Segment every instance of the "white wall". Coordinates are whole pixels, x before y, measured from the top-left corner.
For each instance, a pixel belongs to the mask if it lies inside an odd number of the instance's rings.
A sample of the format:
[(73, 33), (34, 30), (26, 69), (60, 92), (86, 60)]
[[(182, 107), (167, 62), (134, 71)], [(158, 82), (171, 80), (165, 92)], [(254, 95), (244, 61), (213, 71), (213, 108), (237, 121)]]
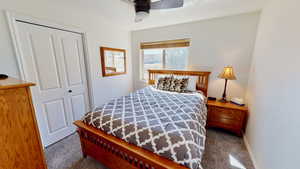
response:
[[(0, 73), (5, 73), (14, 77), (19, 77), (19, 74), (16, 59), (11, 40), (8, 27), (4, 13), (4, 10), (8, 10), (43, 19), (47, 21), (69, 26), (75, 26), (87, 31), (88, 37), (88, 46), (91, 71), (92, 85), (92, 89), (94, 96), (95, 105), (99, 105), (114, 97), (117, 97), (128, 94), (132, 89), (131, 62), (131, 38), (130, 31), (125, 28), (126, 19), (118, 20), (119, 15), (128, 15), (128, 19), (132, 19), (128, 14), (128, 8), (126, 3), (122, 3), (110, 1), (89, 0), (89, 2), (82, 0), (4, 0), (0, 0), (0, 58)], [(99, 46), (104, 46), (127, 49), (128, 54), (127, 61), (128, 72), (126, 75), (104, 78), (102, 78), (101, 71), (101, 63), (99, 53)], [(112, 6), (117, 7), (120, 13), (113, 12), (106, 7), (108, 6)], [(118, 23), (112, 23), (111, 21), (114, 21)]]
[(300, 5), (300, 0), (270, 0), (267, 6), (263, 11), (261, 15), (253, 61), (249, 83), (249, 89), (248, 94), (249, 98), (250, 116), (246, 134), (247, 139), (258, 169), (298, 169), (300, 157), (299, 155), (300, 147), (300, 112), (299, 108), (300, 84), (300, 25), (299, 19), (300, 13), (299, 7)]
[(212, 71), (209, 88), (209, 96), (221, 97), (224, 89), (224, 80), (217, 78), (218, 74), (222, 71), (223, 67), (229, 65), (233, 65), (238, 81), (229, 81), (228, 88), (228, 97), (244, 97), (248, 81), (248, 78), (256, 34), (257, 26), (259, 19), (259, 12), (251, 13), (221, 18), (176, 25), (165, 27), (136, 31), (132, 32), (132, 44), (134, 85), (136, 89), (142, 87), (146, 84), (140, 80), (139, 68), (140, 56), (139, 44), (142, 42), (149, 42), (165, 40), (169, 40), (187, 38), (191, 38), (192, 44), (191, 42), (189, 61), (189, 69), (194, 70), (207, 70)]

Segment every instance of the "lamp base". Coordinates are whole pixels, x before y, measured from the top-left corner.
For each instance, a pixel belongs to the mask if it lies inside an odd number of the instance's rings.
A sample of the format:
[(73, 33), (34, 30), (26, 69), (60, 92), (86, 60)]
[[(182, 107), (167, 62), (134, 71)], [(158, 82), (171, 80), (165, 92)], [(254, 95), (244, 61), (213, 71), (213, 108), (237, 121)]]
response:
[(223, 103), (227, 103), (228, 101), (224, 98), (220, 99), (218, 101)]
[(225, 79), (225, 84), (224, 91), (222, 97), (219, 101), (219, 102), (226, 103), (227, 103), (226, 96), (226, 92), (228, 79)]

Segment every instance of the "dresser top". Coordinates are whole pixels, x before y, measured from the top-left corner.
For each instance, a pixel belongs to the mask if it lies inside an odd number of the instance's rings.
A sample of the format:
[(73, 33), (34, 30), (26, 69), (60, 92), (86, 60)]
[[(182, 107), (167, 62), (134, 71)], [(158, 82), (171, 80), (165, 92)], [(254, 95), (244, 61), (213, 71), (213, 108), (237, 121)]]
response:
[(6, 79), (0, 80), (0, 90), (3, 89), (17, 88), (24, 87), (33, 86), (36, 84), (28, 82), (27, 82), (17, 79), (9, 77)]
[(208, 100), (208, 103), (207, 104), (211, 106), (221, 107), (224, 108), (235, 109), (245, 111), (247, 111), (247, 107), (243, 106), (239, 106), (229, 102), (225, 103), (224, 103), (218, 101), (214, 101)]

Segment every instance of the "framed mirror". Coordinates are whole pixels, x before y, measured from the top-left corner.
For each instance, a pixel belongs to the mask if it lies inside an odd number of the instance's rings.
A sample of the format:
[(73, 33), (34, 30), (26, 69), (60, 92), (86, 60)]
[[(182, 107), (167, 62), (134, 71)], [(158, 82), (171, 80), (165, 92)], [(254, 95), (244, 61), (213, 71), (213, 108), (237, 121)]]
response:
[(104, 77), (109, 76), (113, 76), (117, 75), (126, 74), (126, 50), (122, 49), (111, 48), (105, 47), (100, 47), (100, 51), (102, 68), (102, 74)]

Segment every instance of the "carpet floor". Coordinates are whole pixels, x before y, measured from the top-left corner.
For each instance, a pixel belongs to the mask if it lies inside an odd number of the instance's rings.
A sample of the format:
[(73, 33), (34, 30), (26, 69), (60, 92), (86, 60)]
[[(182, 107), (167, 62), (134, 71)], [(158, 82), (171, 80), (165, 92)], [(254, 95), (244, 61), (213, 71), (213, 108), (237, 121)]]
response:
[[(244, 144), (242, 138), (235, 136), (225, 132), (219, 130), (209, 129), (207, 132), (206, 148), (204, 156), (202, 161), (202, 165), (204, 169), (254, 169), (254, 167)], [(76, 133), (50, 146), (46, 150), (46, 158), (48, 166), (48, 169), (107, 169), (107, 168), (95, 160), (89, 157), (85, 158), (82, 157), (80, 143), (79, 138)]]

